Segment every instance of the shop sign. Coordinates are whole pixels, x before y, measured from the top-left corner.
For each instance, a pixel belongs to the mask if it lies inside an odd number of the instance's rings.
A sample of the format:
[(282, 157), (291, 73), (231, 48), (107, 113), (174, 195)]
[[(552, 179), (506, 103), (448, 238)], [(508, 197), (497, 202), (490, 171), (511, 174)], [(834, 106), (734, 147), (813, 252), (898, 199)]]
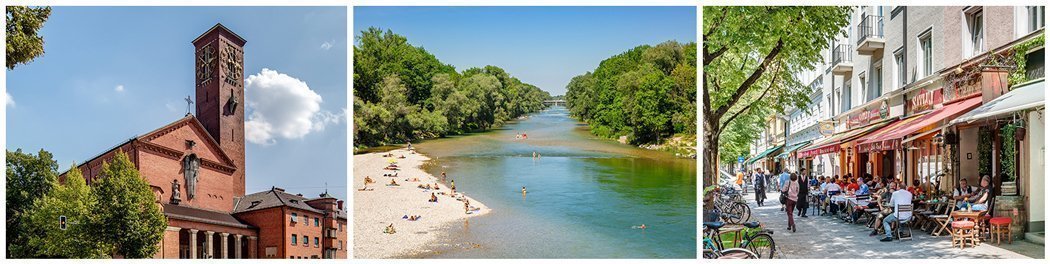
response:
[(932, 90), (922, 89), (907, 101), (907, 109), (913, 114), (933, 109), (934, 106), (943, 102), (942, 89), (938, 88)]
[(871, 142), (858, 145), (857, 148), (858, 152), (862, 153), (866, 153), (874, 151), (880, 151), (893, 150), (897, 149), (900, 145), (900, 139), (893, 139), (891, 140), (886, 140), (878, 142)]
[(851, 129), (868, 125), (888, 117), (889, 111), (887, 102), (884, 98), (880, 104), (869, 106), (861, 111), (848, 116), (847, 125), (847, 129)]
[(820, 121), (819, 124), (819, 130), (820, 134), (826, 137), (831, 135), (834, 134), (835, 130), (835, 125), (834, 121)]

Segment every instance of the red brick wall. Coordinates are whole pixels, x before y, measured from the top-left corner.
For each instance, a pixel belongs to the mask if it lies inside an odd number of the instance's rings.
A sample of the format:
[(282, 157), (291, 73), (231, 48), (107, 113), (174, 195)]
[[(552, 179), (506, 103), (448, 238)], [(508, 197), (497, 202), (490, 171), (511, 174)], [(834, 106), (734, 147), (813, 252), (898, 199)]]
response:
[(161, 202), (166, 204), (170, 202), (172, 180), (179, 180), (181, 187), (181, 200), (180, 205), (224, 212), (233, 211), (234, 197), (244, 195), (237, 193), (228, 183), (232, 176), (201, 166), (199, 172), (195, 198), (189, 199), (188, 195), (187, 184), (182, 173), (182, 160), (175, 160), (148, 152), (139, 153), (140, 161), (140, 172), (152, 186), (158, 186), (162, 189)]
[[(314, 225), (314, 219), (316, 218), (321, 222), (324, 215), (316, 213), (289, 207), (286, 211), (282, 221), (287, 225), (285, 235), (290, 238), (292, 234), (296, 234), (300, 242), (293, 246), (290, 242), (286, 243), (287, 251), (285, 258), (292, 256), (306, 258), (316, 255), (317, 259), (323, 257), (323, 251), (321, 246), (314, 243), (314, 238), (318, 238), (319, 243), (323, 232), (323, 227)], [(291, 213), (295, 212), (298, 216), (297, 222), (291, 222)], [(303, 238), (309, 236), (309, 244), (303, 244)], [(304, 215), (307, 219), (303, 220)]]
[[(223, 65), (227, 56), (225, 51), (228, 46), (234, 47), (243, 53), (243, 43), (231, 33), (220, 28), (206, 34), (194, 42), (195, 50), (199, 50), (209, 44), (214, 46), (216, 63), (212, 65), (212, 75), (210, 81), (204, 82), (195, 79), (197, 106), (196, 116), (229, 157), (233, 160), (238, 169), (234, 174), (230, 182), (234, 190), (241, 195), (245, 194), (244, 180), (245, 175), (244, 116), (245, 99), (244, 94), (244, 73), (242, 68), (239, 73), (239, 79), (232, 85), (225, 81), (225, 76), (232, 73), (224, 71)], [(239, 103), (233, 111), (227, 111), (226, 104), (231, 94), (236, 97)], [(243, 65), (243, 54), (240, 57)]]
[(277, 258), (283, 258), (285, 255), (285, 249), (286, 241), (290, 237), (283, 236), (284, 232), (285, 226), (281, 219), (283, 219), (284, 211), (283, 207), (272, 208), (237, 214), (237, 218), (249, 224), (259, 228), (259, 237), (256, 248), (258, 258), (266, 258), (265, 251), (266, 247), (277, 247)]

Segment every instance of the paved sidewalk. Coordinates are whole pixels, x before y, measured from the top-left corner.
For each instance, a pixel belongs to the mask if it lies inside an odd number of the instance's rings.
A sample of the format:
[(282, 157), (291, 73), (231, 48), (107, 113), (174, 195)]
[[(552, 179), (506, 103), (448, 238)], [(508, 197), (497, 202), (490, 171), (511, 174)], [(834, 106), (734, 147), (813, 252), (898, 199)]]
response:
[(1044, 246), (1022, 241), (1014, 241), (1011, 246), (1004, 242), (1001, 247), (986, 243), (982, 243), (975, 248), (969, 246), (964, 249), (952, 248), (949, 236), (934, 237), (918, 229), (914, 229), (914, 236), (912, 240), (881, 242), (882, 235), (869, 236), (870, 230), (863, 224), (848, 224), (834, 217), (811, 215), (807, 218), (795, 217), (797, 232), (793, 233), (787, 230), (787, 216), (780, 209), (780, 205), (777, 199), (779, 193), (769, 192), (764, 207), (758, 207), (754, 200), (754, 193), (750, 191), (746, 198), (752, 210), (752, 221), (760, 221), (767, 228), (775, 231), (773, 236), (781, 258), (790, 259), (867, 258), (883, 259), (888, 258), (910, 258), (914, 259), (933, 258), (972, 258), (987, 259), (1010, 258), (1044, 258)]

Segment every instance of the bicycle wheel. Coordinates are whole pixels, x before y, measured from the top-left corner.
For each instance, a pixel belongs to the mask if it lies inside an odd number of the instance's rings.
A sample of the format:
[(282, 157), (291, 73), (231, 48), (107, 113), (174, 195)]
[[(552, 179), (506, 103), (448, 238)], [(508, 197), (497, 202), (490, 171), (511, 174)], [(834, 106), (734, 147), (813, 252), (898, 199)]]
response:
[(747, 222), (750, 218), (750, 208), (746, 204), (738, 203), (730, 205), (728, 209), (730, 213), (732, 220), (730, 221), (725, 221), (733, 224), (739, 224)]
[(755, 253), (761, 258), (768, 259), (772, 259), (774, 255), (775, 249), (775, 243), (771, 235), (765, 233), (761, 233), (756, 235), (745, 241), (748, 249)]
[(742, 215), (741, 209), (737, 206), (733, 205), (729, 205), (723, 213), (722, 216), (724, 221), (729, 224), (738, 224), (743, 223), (743, 220), (741, 219)]
[(716, 259), (720, 256), (716, 251), (709, 249), (704, 249), (703, 252), (703, 259)]
[(726, 249), (720, 252), (721, 256), (718, 259), (758, 259), (758, 255), (751, 251), (743, 248), (729, 248), (731, 249)]

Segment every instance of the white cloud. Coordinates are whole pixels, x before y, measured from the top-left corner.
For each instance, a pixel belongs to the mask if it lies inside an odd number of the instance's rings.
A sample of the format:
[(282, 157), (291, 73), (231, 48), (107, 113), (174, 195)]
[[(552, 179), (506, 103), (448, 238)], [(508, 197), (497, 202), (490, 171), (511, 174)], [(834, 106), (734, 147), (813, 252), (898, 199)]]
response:
[(13, 108), (17, 105), (16, 104), (13, 98), (9, 93), (5, 92), (5, 96), (6, 106), (9, 107)]
[(118, 85), (113, 89), (117, 92), (124, 92), (125, 88), (124, 85)]
[(252, 75), (245, 79), (245, 85), (248, 93), (247, 106), (250, 111), (246, 123), (246, 139), (254, 144), (268, 145), (276, 143), (276, 138), (293, 139), (301, 138), (312, 132), (324, 130), (327, 125), (339, 123), (346, 118), (345, 110), (341, 113), (336, 114), (321, 109), (322, 97), (311, 89), (306, 83), (294, 77), (272, 70), (264, 68), (260, 73)]
[(333, 43), (328, 41), (324, 41), (320, 46), (320, 48), (324, 50), (328, 50), (333, 47)]

